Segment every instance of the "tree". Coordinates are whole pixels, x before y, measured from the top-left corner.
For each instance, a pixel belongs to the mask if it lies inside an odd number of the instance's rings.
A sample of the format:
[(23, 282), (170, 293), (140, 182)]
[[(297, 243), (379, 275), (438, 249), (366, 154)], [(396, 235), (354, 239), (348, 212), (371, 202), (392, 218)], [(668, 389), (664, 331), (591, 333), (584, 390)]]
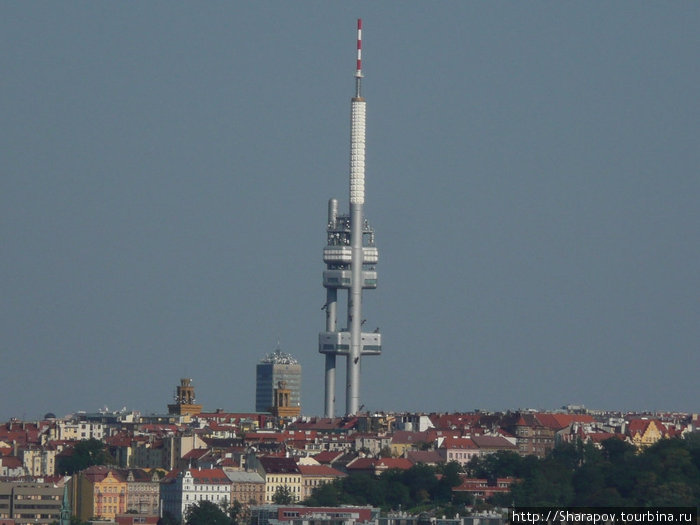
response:
[(273, 503), (280, 505), (286, 505), (290, 504), (294, 502), (294, 497), (291, 490), (288, 486), (284, 485), (285, 486), (278, 486), (273, 496)]
[(108, 452), (104, 443), (94, 438), (78, 442), (74, 447), (71, 455), (59, 456), (57, 468), (60, 474), (66, 474), (71, 475), (94, 465), (101, 465), (114, 464), (115, 460)]
[[(238, 525), (240, 519), (242, 523), (244, 516), (244, 509), (242, 504), (238, 500), (234, 500), (232, 504), (228, 508), (227, 512), (230, 518), (232, 525)], [(222, 508), (226, 506), (222, 504)]]
[(334, 483), (325, 483), (314, 489), (311, 496), (304, 502), (309, 506), (328, 506), (332, 507), (340, 504), (340, 491), (338, 488), (338, 484)]
[(223, 509), (219, 506), (210, 501), (202, 500), (197, 502), (188, 508), (185, 521), (186, 525), (232, 525), (231, 519)]

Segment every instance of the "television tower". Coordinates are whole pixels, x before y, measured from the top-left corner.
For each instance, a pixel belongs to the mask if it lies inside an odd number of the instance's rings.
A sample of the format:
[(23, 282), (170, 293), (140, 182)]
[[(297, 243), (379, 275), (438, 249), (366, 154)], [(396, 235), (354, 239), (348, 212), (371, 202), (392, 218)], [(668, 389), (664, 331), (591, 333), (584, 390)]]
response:
[[(381, 351), (381, 335), (378, 329), (370, 333), (362, 332), (362, 289), (376, 289), (377, 283), (377, 273), (374, 266), (378, 261), (378, 251), (374, 243), (374, 231), (362, 214), (365, 197), (365, 137), (366, 103), (361, 94), (362, 71), (361, 66), (361, 42), (362, 20), (357, 21), (357, 63), (355, 75), (355, 94), (351, 101), (350, 180), (349, 191), (350, 215), (338, 215), (338, 200), (330, 199), (328, 206), (327, 244), (322, 253), (326, 269), (323, 273), (323, 285), (326, 289), (326, 330), (319, 334), (319, 352), (325, 354), (325, 417), (334, 417), (336, 356), (346, 356), (346, 415), (355, 415), (359, 409), (359, 390), (361, 357), (367, 355), (379, 355)], [(339, 330), (337, 326), (338, 311), (337, 306), (338, 290), (348, 290), (347, 305), (347, 325)]]

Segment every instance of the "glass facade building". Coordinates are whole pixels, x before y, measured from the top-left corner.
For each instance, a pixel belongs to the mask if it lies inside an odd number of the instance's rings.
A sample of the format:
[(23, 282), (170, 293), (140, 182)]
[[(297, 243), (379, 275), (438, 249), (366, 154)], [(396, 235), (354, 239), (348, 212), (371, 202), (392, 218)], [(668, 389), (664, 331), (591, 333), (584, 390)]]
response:
[(280, 381), (286, 382), (286, 388), (290, 390), (290, 406), (301, 407), (301, 366), (295, 358), (289, 354), (285, 353), (278, 347), (274, 352), (267, 355), (256, 365), (256, 398), (255, 411), (260, 412), (269, 412), (274, 404), (274, 391)]

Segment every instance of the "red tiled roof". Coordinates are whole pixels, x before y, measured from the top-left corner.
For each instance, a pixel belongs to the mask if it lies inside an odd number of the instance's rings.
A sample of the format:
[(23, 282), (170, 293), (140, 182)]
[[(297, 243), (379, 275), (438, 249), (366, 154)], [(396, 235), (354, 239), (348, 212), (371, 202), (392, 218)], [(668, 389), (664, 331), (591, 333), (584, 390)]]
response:
[(620, 434), (609, 433), (605, 432), (593, 432), (584, 435), (592, 440), (595, 443), (599, 443), (607, 439), (612, 438), (616, 438), (624, 440), (624, 436)]
[(405, 458), (383, 458), (379, 460), (379, 465), (391, 469), (395, 468), (398, 469), (407, 470), (413, 466), (412, 462)]
[(516, 450), (517, 446), (501, 436), (486, 436), (483, 435), (479, 436), (474, 436), (471, 440), (479, 447), (477, 448), (488, 449)]
[(407, 470), (413, 466), (412, 462), (405, 458), (382, 458), (378, 459), (374, 458), (357, 458), (346, 465), (347, 470), (382, 470), (398, 468), (397, 469)]
[(223, 469), (216, 468), (214, 469), (189, 469), (188, 471), (194, 479), (195, 483), (228, 483), (230, 482)]
[(443, 459), (437, 451), (433, 450), (419, 451), (421, 450), (411, 450), (406, 452), (406, 459), (410, 460), (414, 465), (419, 463), (428, 464), (433, 464), (442, 463)]
[(183, 460), (199, 459), (204, 456), (210, 452), (210, 449), (192, 449), (183, 456), (182, 457)]
[(303, 476), (324, 476), (331, 477), (329, 476), (341, 477), (346, 476), (346, 474), (326, 465), (298, 465), (299, 470)]
[(439, 448), (448, 449), (476, 449), (478, 448), (474, 442), (471, 438), (463, 437), (454, 437), (450, 436), (445, 438)]
[(285, 437), (283, 433), (263, 432), (250, 432), (244, 434), (244, 441), (249, 442), (271, 442), (282, 443), (285, 441)]
[(323, 451), (313, 456), (316, 461), (323, 464), (331, 464), (345, 453), (341, 451)]
[(14, 469), (22, 467), (23, 463), (19, 458), (12, 456), (8, 456), (6, 457), (0, 458), (0, 465), (5, 467)]
[(391, 440), (391, 444), (413, 444), (422, 442), (427, 443), (431, 442), (428, 432), (419, 432), (401, 431), (397, 431), (392, 434)]
[(586, 414), (533, 413), (522, 413), (516, 423), (516, 426), (526, 426), (535, 427), (540, 426), (555, 430), (560, 430), (575, 422), (584, 423), (590, 423), (594, 422), (593, 416)]
[(440, 429), (448, 429), (463, 428), (478, 425), (481, 416), (478, 414), (456, 413), (452, 414), (431, 414), (429, 417), (435, 428)]

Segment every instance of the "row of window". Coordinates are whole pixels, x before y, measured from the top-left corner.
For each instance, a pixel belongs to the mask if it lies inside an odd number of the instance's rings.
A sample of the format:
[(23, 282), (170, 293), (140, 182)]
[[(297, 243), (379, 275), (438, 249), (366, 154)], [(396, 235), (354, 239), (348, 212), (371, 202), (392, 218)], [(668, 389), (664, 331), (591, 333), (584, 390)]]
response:
[[(286, 488), (291, 492), (300, 492), (300, 487), (298, 486), (289, 486), (285, 485)], [(278, 487), (276, 487), (268, 485), (266, 489), (267, 492), (276, 492), (276, 491)]]
[(50, 495), (28, 494), (19, 494), (14, 498), (17, 500), (60, 500), (62, 496), (56, 495)]
[(207, 492), (216, 491), (226, 491), (229, 489), (229, 485), (225, 484), (220, 485), (195, 485), (194, 487), (191, 485), (183, 485), (183, 491), (209, 491)]
[(268, 476), (269, 480), (269, 482), (276, 483), (299, 483), (301, 478), (298, 476), (291, 477), (287, 476)]
[[(217, 495), (212, 495), (211, 500), (212, 501), (219, 501), (223, 499), (227, 499), (226, 495), (221, 496), (223, 495), (215, 494)], [(209, 495), (207, 494), (203, 494), (205, 495), (199, 497), (193, 496), (193, 501), (210, 500)], [(190, 500), (189, 494), (185, 494), (185, 500), (188, 501)]]

